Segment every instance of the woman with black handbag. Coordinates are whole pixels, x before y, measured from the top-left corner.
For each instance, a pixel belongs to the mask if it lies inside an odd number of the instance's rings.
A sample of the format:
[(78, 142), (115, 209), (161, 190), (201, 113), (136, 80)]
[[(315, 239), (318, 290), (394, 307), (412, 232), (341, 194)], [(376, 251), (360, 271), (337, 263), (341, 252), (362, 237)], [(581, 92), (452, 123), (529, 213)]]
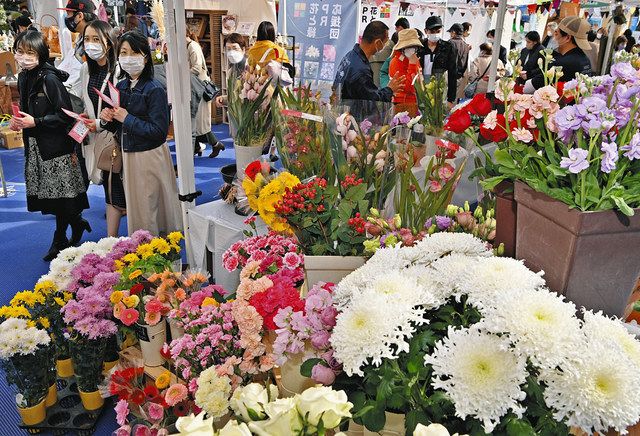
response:
[(86, 124), (90, 129), (89, 142), (85, 149), (85, 154), (88, 173), (92, 182), (103, 184), (105, 194), (107, 231), (108, 236), (117, 237), (122, 216), (126, 213), (126, 203), (121, 171), (116, 172), (111, 168), (100, 164), (102, 155), (111, 151), (107, 146), (109, 142), (114, 142), (113, 133), (103, 130), (97, 119), (103, 107), (110, 107), (100, 99), (96, 89), (108, 97), (110, 93), (108, 83), (115, 84), (120, 71), (116, 61), (116, 44), (112, 37), (113, 28), (106, 22), (95, 20), (85, 28), (83, 37), (84, 49), (87, 60), (82, 66), (81, 71), (82, 95), (88, 120)]
[[(90, 230), (88, 222), (82, 219), (81, 211), (90, 208), (79, 162), (74, 152), (74, 140), (68, 134), (72, 128), (74, 119), (63, 113), (63, 109), (71, 110), (71, 103), (69, 95), (63, 83), (70, 76), (48, 64), (49, 52), (41, 33), (36, 30), (29, 30), (19, 35), (14, 44), (15, 58), (22, 71), (18, 78), (18, 88), (20, 92), (20, 111), (14, 110), (14, 115), (10, 122), (10, 128), (15, 131), (22, 130), (25, 147), (25, 175), (28, 211), (56, 215), (56, 228), (51, 246), (42, 260), (51, 261), (71, 243), (79, 242), (85, 230)], [(68, 241), (66, 233), (70, 224), (72, 228), (72, 241)]]
[(200, 98), (200, 100), (196, 114), (195, 119), (192, 119), (192, 134), (194, 146), (194, 154), (201, 156), (208, 142), (212, 147), (211, 158), (217, 157), (220, 152), (225, 149), (224, 145), (216, 138), (211, 129), (211, 103), (215, 96), (216, 88), (210, 79), (204, 54), (202, 48), (198, 42), (196, 36), (187, 28), (187, 48), (189, 60), (190, 72), (198, 78), (204, 85), (204, 91)]

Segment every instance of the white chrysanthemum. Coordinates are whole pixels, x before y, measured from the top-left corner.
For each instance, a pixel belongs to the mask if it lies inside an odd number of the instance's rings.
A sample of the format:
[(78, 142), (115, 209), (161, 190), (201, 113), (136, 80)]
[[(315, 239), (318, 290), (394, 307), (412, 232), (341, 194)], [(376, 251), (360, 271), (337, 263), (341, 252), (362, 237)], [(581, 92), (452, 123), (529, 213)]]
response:
[(392, 302), (397, 300), (410, 306), (424, 305), (427, 306), (433, 306), (434, 300), (429, 288), (426, 288), (419, 283), (415, 276), (402, 272), (394, 271), (382, 274), (374, 278), (369, 286), (365, 287), (362, 292), (364, 298), (369, 293), (386, 296)]
[(46, 331), (33, 327), (27, 327), (25, 320), (21, 319), (9, 318), (0, 325), (0, 341), (3, 345), (0, 349), (0, 361), (17, 354), (32, 354), (41, 346), (48, 345), (51, 340)]
[(125, 238), (119, 237), (121, 238), (113, 237), (106, 237), (97, 242), (97, 246), (98, 250), (99, 250), (105, 253), (105, 254), (111, 251), (114, 245), (118, 242), (124, 239)]
[(637, 366), (628, 359), (626, 355), (615, 348), (601, 342), (593, 342), (580, 349), (581, 360), (568, 361), (559, 369), (543, 373), (539, 378), (547, 386), (544, 392), (545, 401), (554, 411), (554, 418), (571, 426), (578, 427), (589, 434), (595, 431), (603, 434), (612, 429), (626, 435), (626, 428), (640, 421), (640, 377)]
[(415, 278), (425, 296), (422, 303), (423, 307), (429, 310), (436, 309), (446, 303), (448, 299), (452, 296), (452, 290), (446, 286), (443, 286), (439, 279), (442, 277), (431, 268), (425, 265), (416, 265), (408, 268), (404, 273), (407, 276)]
[(580, 331), (580, 321), (575, 317), (576, 309), (572, 302), (565, 302), (563, 297), (543, 289), (507, 292), (496, 295), (493, 303), (484, 307), (481, 311), (483, 315), (482, 327), (493, 333), (501, 334), (506, 333), (519, 351), (531, 359), (533, 363), (544, 368), (553, 368), (562, 363), (573, 352), (582, 345), (583, 337)]
[(72, 246), (61, 251), (58, 255), (54, 260), (54, 261), (70, 263), (79, 262), (84, 253), (80, 247), (74, 247)]
[(477, 262), (470, 268), (469, 273), (461, 278), (458, 290), (459, 295), (468, 295), (470, 303), (480, 307), (491, 303), (495, 296), (502, 294), (519, 290), (533, 290), (542, 287), (545, 283), (541, 275), (533, 272), (526, 267), (523, 262), (512, 258), (494, 257), (477, 258)]
[(584, 311), (584, 321), (582, 331), (589, 342), (594, 341), (603, 341), (609, 346), (615, 346), (640, 368), (640, 342), (632, 335), (628, 331), (620, 320), (608, 318), (600, 312), (596, 313), (589, 311)]
[(393, 359), (397, 357), (400, 352), (409, 350), (407, 339), (411, 337), (415, 330), (414, 326), (426, 323), (424, 316), (424, 309), (412, 307), (406, 303), (395, 301), (391, 304), (390, 299), (383, 295), (370, 294), (365, 297), (354, 299), (349, 306), (337, 316), (336, 323), (331, 336), (331, 343), (335, 352), (334, 357), (343, 364), (345, 372), (349, 375), (357, 374), (364, 375), (361, 367), (368, 363), (380, 365), (383, 358)]
[(433, 365), (433, 388), (444, 390), (454, 403), (457, 415), (464, 420), (468, 415), (482, 421), (485, 432), (491, 433), (502, 417), (511, 411), (520, 417), (525, 410), (520, 403), (527, 396), (521, 388), (527, 378), (526, 359), (509, 348), (509, 344), (506, 339), (474, 329), (453, 330), (450, 326), (447, 338), (437, 344), (432, 355), (425, 356), (425, 363)]
[(453, 233), (444, 232), (440, 233), (436, 233), (425, 238), (416, 244), (415, 248), (422, 253), (423, 260), (429, 262), (449, 254), (457, 253), (469, 256), (475, 256), (488, 257), (492, 256), (492, 251), (488, 249), (487, 244), (483, 241), (467, 233)]
[(369, 286), (374, 278), (380, 273), (380, 270), (372, 265), (369, 261), (363, 266), (354, 271), (344, 278), (337, 284), (333, 294), (333, 303), (340, 309), (349, 305), (353, 295), (359, 294), (360, 290), (367, 286)]
[(225, 415), (229, 409), (229, 399), (231, 392), (231, 383), (229, 378), (225, 376), (219, 376), (216, 371), (216, 367), (213, 366), (200, 373), (198, 380), (198, 388), (195, 395), (195, 403), (201, 408), (207, 412), (208, 416), (217, 419)]

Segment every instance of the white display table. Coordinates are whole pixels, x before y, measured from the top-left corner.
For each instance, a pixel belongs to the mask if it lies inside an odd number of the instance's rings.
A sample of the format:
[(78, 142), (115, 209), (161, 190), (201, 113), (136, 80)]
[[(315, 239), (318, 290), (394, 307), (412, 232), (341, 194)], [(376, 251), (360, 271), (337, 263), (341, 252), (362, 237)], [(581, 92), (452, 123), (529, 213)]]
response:
[[(208, 270), (212, 275), (216, 283), (229, 292), (235, 292), (239, 281), (239, 271), (229, 273), (222, 265), (222, 254), (235, 242), (245, 238), (243, 231), (250, 228), (244, 224), (245, 217), (236, 214), (233, 206), (225, 203), (222, 199), (212, 202), (199, 205), (189, 211), (189, 231), (187, 235), (195, 262), (194, 269), (201, 270)], [(258, 232), (262, 234), (267, 232), (267, 228), (263, 221), (258, 217), (256, 221)]]

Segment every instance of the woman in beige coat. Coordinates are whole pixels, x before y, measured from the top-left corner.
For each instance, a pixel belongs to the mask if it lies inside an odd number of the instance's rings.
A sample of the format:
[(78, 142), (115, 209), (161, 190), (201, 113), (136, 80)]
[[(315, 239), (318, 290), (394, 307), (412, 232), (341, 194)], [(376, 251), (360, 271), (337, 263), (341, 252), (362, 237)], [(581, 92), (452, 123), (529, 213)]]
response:
[[(211, 102), (201, 98), (196, 115), (195, 119), (192, 119), (192, 135), (194, 147), (194, 154), (202, 155), (207, 143), (212, 144), (212, 151), (209, 157), (214, 158), (225, 148), (223, 144), (219, 142), (211, 130)], [(203, 51), (194, 34), (187, 30), (187, 46), (190, 70), (201, 81), (206, 82), (211, 80), (209, 76), (206, 61)]]
[[(476, 94), (483, 94), (487, 92), (491, 61), (492, 61), (492, 45), (488, 43), (483, 43), (480, 47), (480, 55), (474, 60), (466, 74), (467, 75), (467, 79), (466, 83), (470, 84), (477, 80)], [(497, 73), (497, 80), (505, 75), (505, 67), (502, 61), (498, 60)]]

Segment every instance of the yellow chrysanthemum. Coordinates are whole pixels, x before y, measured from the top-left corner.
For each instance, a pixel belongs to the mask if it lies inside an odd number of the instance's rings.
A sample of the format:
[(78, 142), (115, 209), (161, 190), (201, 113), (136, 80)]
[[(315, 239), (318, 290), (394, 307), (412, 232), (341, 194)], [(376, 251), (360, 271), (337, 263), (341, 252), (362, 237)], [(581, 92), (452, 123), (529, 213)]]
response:
[(124, 296), (124, 294), (120, 291), (115, 291), (111, 294), (110, 298), (110, 302), (113, 304), (116, 304), (122, 300)]
[(115, 260), (114, 263), (115, 270), (118, 272), (120, 272), (124, 269), (125, 265), (122, 261), (118, 260)]
[(36, 303), (40, 303), (40, 304), (44, 303), (44, 296), (40, 294), (36, 294), (35, 292), (24, 290), (26, 291), (18, 292), (10, 302), (12, 306), (24, 305), (28, 307), (33, 307)]
[(70, 292), (64, 292), (63, 294), (63, 298), (65, 302), (66, 302), (70, 301), (73, 297), (73, 294)]
[(166, 371), (156, 378), (155, 383), (156, 387), (161, 390), (167, 388), (170, 382), (171, 375), (169, 371)]
[(143, 244), (137, 247), (136, 253), (143, 259), (147, 259), (155, 254), (152, 246), (149, 244)]
[(135, 307), (139, 304), (140, 300), (138, 296), (136, 295), (131, 295), (131, 296), (123, 298), (122, 300), (123, 304), (129, 308), (131, 308)]
[(154, 250), (159, 253), (165, 255), (169, 253), (170, 251), (170, 246), (168, 242), (164, 239), (162, 238), (154, 238), (150, 243)]
[(132, 272), (128, 275), (129, 280), (133, 280), (141, 276), (142, 275), (142, 271), (139, 269), (137, 269)]
[(135, 253), (131, 253), (126, 255), (121, 259), (125, 262), (129, 264), (132, 264), (140, 260), (140, 259)]
[(201, 304), (201, 307), (212, 306), (216, 306), (220, 304), (214, 299), (210, 297), (208, 297), (204, 299)]
[(185, 238), (184, 237), (181, 232), (171, 232), (167, 237), (167, 239), (170, 243), (174, 245), (178, 245), (181, 240)]
[(58, 289), (54, 282), (50, 280), (47, 280), (36, 284), (34, 291), (47, 295), (58, 290)]
[(179, 245), (171, 244), (170, 246), (171, 250), (178, 252), (182, 251), (181, 250), (181, 247)]
[(61, 298), (57, 297), (54, 297), (54, 299), (55, 303), (61, 307), (63, 307), (65, 305), (65, 301)]
[(18, 306), (6, 306), (2, 308), (0, 315), (4, 318), (31, 318), (30, 313), (26, 307), (17, 305)]
[(255, 180), (251, 180), (249, 177), (245, 177), (242, 183), (243, 188), (247, 197), (249, 206), (253, 210), (258, 210), (258, 196), (262, 187), (264, 184), (264, 178), (261, 173), (256, 175)]
[(46, 318), (44, 317), (42, 317), (38, 319), (39, 324), (44, 328), (47, 329), (50, 327), (50, 321)]
[(31, 328), (36, 327), (36, 322), (32, 320), (30, 320), (26, 322), (27, 326), (27, 327)]

